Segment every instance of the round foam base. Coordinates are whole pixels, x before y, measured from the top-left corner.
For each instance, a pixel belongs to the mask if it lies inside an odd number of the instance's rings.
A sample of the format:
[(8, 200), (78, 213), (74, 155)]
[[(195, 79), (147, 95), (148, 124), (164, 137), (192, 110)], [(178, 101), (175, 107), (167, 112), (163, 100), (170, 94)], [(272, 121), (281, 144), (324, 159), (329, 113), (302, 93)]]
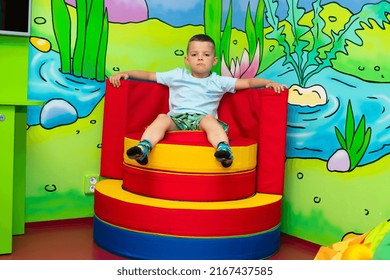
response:
[(270, 230), (251, 235), (223, 237), (215, 238), (197, 238), (155, 234), (133, 231), (114, 226), (114, 225), (107, 223), (95, 216), (94, 221), (94, 239), (97, 244), (104, 249), (115, 254), (134, 259), (165, 260), (245, 260), (264, 259), (270, 257), (278, 250), (280, 243), (280, 225)]
[(157, 199), (138, 195), (121, 189), (122, 181), (118, 180), (107, 179), (96, 183), (94, 206), (96, 216), (109, 223), (130, 230), (179, 236), (213, 237), (252, 234), (269, 230), (280, 224), (282, 201), (280, 195), (264, 194), (257, 193), (249, 198), (240, 200), (217, 202), (192, 202)]
[[(166, 133), (164, 139), (159, 142), (152, 150), (149, 155), (149, 161), (147, 165), (140, 165), (134, 160), (127, 157), (126, 153), (124, 153), (124, 164), (131, 165), (146, 169), (188, 173), (224, 173), (222, 174), (252, 170), (256, 167), (257, 161), (257, 144), (255, 140), (246, 138), (242, 138), (232, 139), (230, 143), (231, 149), (234, 157), (233, 164), (227, 168), (222, 167), (220, 162), (217, 161), (214, 156), (215, 150), (208, 141), (206, 134), (202, 131), (175, 131)], [(141, 137), (141, 133), (133, 133), (125, 135), (124, 144), (124, 152), (130, 148), (137, 145)]]

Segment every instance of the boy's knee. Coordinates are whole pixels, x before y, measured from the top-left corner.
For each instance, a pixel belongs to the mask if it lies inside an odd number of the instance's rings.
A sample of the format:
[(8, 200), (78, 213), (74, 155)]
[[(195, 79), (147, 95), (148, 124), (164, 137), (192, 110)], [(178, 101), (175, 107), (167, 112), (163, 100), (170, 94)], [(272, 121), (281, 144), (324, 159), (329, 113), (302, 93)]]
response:
[(208, 123), (216, 121), (215, 117), (211, 115), (206, 115), (202, 118), (201, 122), (206, 122)]
[(167, 115), (162, 113), (158, 115), (156, 119), (160, 121), (167, 122), (171, 121), (170, 120), (170, 117)]
[(164, 127), (167, 131), (174, 130), (178, 129), (177, 128), (175, 124), (171, 118), (171, 117), (166, 114), (162, 113), (157, 116), (155, 121), (161, 126), (159, 127)]

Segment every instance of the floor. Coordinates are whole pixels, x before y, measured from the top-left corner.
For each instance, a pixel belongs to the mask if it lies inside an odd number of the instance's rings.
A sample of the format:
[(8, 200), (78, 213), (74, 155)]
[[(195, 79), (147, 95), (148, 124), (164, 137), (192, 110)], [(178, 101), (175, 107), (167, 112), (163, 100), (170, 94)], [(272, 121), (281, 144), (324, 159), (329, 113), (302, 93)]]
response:
[[(104, 250), (96, 245), (93, 240), (93, 223), (92, 218), (84, 218), (71, 220), (47, 222), (29, 223), (26, 226), (26, 234), (13, 237), (13, 250), (12, 254), (0, 255), (0, 260), (123, 260), (124, 258), (112, 254)], [(268, 259), (275, 260), (310, 260), (314, 258), (320, 246), (288, 235), (282, 234), (280, 250), (273, 256)]]

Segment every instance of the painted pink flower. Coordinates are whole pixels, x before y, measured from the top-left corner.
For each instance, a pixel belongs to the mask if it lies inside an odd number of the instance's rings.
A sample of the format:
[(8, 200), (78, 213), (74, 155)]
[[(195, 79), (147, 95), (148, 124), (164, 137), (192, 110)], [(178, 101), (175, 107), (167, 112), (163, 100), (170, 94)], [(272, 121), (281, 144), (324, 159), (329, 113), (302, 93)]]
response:
[[(135, 22), (139, 22), (148, 19), (148, 8), (145, 0), (105, 0), (105, 6), (108, 11), (108, 20), (111, 22), (122, 23)], [(65, 0), (66, 3), (76, 8), (76, 0)]]
[(225, 76), (229, 76), (237, 78), (251, 78), (255, 77), (259, 68), (260, 64), (260, 51), (259, 44), (257, 44), (255, 54), (252, 61), (250, 62), (248, 50), (244, 49), (241, 60), (237, 59), (232, 59), (231, 64), (229, 69), (223, 56), (221, 62), (221, 74)]

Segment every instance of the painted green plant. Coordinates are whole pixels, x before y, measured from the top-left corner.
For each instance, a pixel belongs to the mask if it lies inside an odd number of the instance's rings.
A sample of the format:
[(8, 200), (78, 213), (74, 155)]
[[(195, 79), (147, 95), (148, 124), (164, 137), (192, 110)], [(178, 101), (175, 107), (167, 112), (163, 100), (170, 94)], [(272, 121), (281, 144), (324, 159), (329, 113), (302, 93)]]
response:
[(366, 130), (365, 118), (363, 114), (357, 127), (355, 130), (355, 123), (353, 111), (352, 106), (350, 101), (348, 101), (347, 113), (346, 117), (345, 130), (344, 137), (339, 129), (335, 127), (336, 136), (341, 146), (348, 154), (350, 162), (350, 166), (349, 171), (351, 171), (358, 165), (366, 151), (368, 146), (370, 142), (371, 134), (371, 129), (369, 126)]
[[(329, 35), (324, 32), (324, 28), (326, 24), (320, 14), (323, 9), (321, 5), (321, 0), (317, 0), (312, 4), (314, 16), (311, 22), (312, 26), (303, 25), (301, 19), (306, 14), (303, 8), (298, 7), (299, 0), (286, 0), (288, 5), (288, 15), (285, 23), (280, 22), (277, 15), (278, 1), (270, 0), (264, 0), (266, 9), (266, 19), (272, 29), (270, 33), (266, 34), (266, 38), (276, 40), (284, 50), (285, 54), (285, 58), (284, 65), (291, 64), (297, 76), (299, 85), (305, 86), (309, 78), (318, 73), (324, 68), (332, 66), (332, 60), (336, 59), (336, 53), (341, 52), (348, 55), (347, 48), (349, 42), (360, 46), (364, 43), (356, 31), (363, 29), (363, 25), (373, 28), (372, 23), (376, 22), (380, 27), (384, 29), (384, 23), (389, 23), (390, 2), (384, 1), (374, 4), (365, 4), (360, 12), (352, 16), (346, 24), (343, 29), (337, 32), (331, 31)], [(290, 28), (289, 33), (292, 34), (292, 43), (287, 38), (287, 28)]]
[(247, 9), (245, 23), (245, 32), (247, 39), (249, 52), (244, 48), (241, 60), (230, 58), (230, 45), (232, 30), (232, 1), (230, 0), (228, 12), (224, 27), (222, 32), (222, 1), (209, 0), (205, 0), (205, 7), (204, 20), (205, 34), (209, 35), (215, 41), (216, 49), (216, 53), (219, 58), (218, 63), (214, 66), (213, 71), (219, 74), (227, 74), (238, 77), (254, 77), (259, 69), (263, 47), (264, 25), (263, 27), (264, 4), (264, 0), (259, 0), (254, 21), (252, 20), (249, 2)]
[[(61, 63), (61, 72), (68, 74), (72, 74), (76, 76), (103, 81), (105, 80), (105, 62), (108, 40), (108, 15), (107, 11), (104, 7), (104, 0), (76, 0), (77, 28), (75, 46), (72, 48), (71, 42), (71, 18), (66, 4), (64, 0), (51, 0), (52, 9), (53, 27), (58, 46)], [(73, 57), (72, 56), (72, 50), (73, 49)]]

